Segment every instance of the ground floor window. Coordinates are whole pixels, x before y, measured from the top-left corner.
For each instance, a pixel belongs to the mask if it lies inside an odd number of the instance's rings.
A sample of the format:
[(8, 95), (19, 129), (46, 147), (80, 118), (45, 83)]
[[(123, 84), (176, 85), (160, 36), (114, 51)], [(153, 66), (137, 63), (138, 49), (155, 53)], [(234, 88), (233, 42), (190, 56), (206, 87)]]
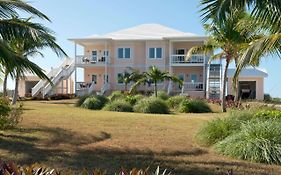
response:
[(97, 75), (93, 74), (92, 77), (92, 82), (94, 82), (94, 84), (97, 84)]

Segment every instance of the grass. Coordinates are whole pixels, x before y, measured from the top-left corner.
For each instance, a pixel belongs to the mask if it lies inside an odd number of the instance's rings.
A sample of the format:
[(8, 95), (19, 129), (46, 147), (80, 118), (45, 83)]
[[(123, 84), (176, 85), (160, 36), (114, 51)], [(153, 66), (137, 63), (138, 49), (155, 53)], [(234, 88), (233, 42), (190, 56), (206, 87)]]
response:
[(198, 146), (194, 141), (194, 137), (199, 128), (207, 121), (219, 116), (223, 117), (223, 114), (182, 114), (168, 115), (114, 112), (104, 111), (93, 111), (74, 107), (75, 101), (71, 100), (61, 101), (40, 102), (32, 101), (24, 102), (24, 111), (23, 120), (20, 125), (20, 129), (5, 131), (0, 133), (0, 155), (1, 159), (12, 160), (21, 165), (31, 164), (37, 162), (47, 166), (62, 168), (71, 168), (76, 170), (85, 168), (89, 170), (95, 168), (106, 169), (109, 174), (120, 169), (121, 166), (128, 168), (136, 167), (143, 168), (150, 166), (154, 170), (158, 165), (167, 169), (178, 175), (195, 174), (200, 175), (215, 174), (219, 171), (226, 171), (232, 169), (235, 174), (281, 174), (281, 167), (279, 166), (260, 164), (237, 160), (222, 156), (215, 153), (206, 148)]

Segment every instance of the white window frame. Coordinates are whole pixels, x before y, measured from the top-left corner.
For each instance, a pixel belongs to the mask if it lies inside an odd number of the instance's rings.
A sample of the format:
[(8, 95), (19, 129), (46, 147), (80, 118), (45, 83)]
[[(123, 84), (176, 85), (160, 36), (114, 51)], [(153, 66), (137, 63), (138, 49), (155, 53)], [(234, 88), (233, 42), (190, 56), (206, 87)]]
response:
[[(121, 59), (127, 60), (128, 59), (132, 59), (132, 48), (130, 47), (118, 47), (117, 50), (117, 59), (123, 60)], [(125, 51), (126, 49), (130, 49), (130, 57), (128, 58), (125, 57)], [(121, 54), (123, 54), (123, 58), (120, 58), (119, 55), (119, 49), (123, 49), (123, 53)]]
[(94, 83), (95, 85), (98, 84), (98, 75), (96, 74), (91, 74), (91, 84), (93, 81), (93, 75), (97, 76), (96, 77), (96, 82)]
[(195, 75), (196, 77), (196, 81), (194, 81), (194, 83), (198, 82), (198, 74), (192, 73), (190, 75), (190, 82), (192, 82), (192, 76)]
[(103, 84), (104, 84), (106, 83), (104, 82), (109, 83), (109, 74), (103, 74)]
[[(148, 47), (148, 59), (163, 59), (164, 52), (164, 48), (162, 47)], [(157, 58), (157, 49), (161, 48), (159, 49), (161, 49), (161, 58)], [(150, 49), (154, 49), (154, 57), (151, 58), (150, 55)]]
[[(97, 49), (93, 49), (91, 52), (91, 57), (90, 62), (94, 62), (94, 63), (98, 62), (99, 54)], [(96, 56), (95, 54), (96, 58), (95, 59), (97, 60), (93, 60), (94, 56), (93, 58), (93, 52), (96, 52)]]

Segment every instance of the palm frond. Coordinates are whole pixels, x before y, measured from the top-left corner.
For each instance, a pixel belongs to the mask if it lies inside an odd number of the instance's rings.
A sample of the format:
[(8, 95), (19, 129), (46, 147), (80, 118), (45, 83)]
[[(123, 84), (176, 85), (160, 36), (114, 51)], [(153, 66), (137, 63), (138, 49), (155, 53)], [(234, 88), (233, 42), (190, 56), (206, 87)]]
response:
[(35, 8), (25, 2), (21, 0), (0, 0), (0, 18), (9, 18), (13, 16), (18, 16), (18, 11), (23, 11), (28, 13), (34, 16), (36, 16), (40, 18), (45, 19), (49, 21), (51, 20), (44, 14)]

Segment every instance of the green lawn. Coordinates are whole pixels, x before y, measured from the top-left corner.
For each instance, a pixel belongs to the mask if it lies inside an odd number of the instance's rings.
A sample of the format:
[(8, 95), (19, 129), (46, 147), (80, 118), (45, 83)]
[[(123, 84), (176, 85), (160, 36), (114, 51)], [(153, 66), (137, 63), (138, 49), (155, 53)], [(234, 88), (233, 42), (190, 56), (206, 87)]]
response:
[(158, 115), (131, 113), (123, 113), (99, 111), (93, 111), (74, 107), (72, 99), (66, 101), (36, 102), (34, 101), (24, 102), (24, 111), (23, 120), (20, 125), (20, 129), (0, 133), (0, 159), (13, 160), (22, 165), (30, 164), (36, 162), (52, 167), (65, 168), (70, 168), (74, 170), (80, 170), (84, 168), (90, 170), (94, 168), (105, 169), (110, 175), (114, 171), (118, 171), (121, 166), (127, 168), (137, 167), (138, 168), (145, 168), (149, 166), (153, 169), (158, 166), (169, 169), (177, 175), (182, 174), (217, 174), (221, 170), (225, 171), (233, 169), (235, 174), (281, 174), (281, 166), (250, 163), (232, 159), (219, 155), (206, 148), (202, 148), (195, 143), (193, 137), (202, 124), (211, 119), (222, 114), (188, 114)]

